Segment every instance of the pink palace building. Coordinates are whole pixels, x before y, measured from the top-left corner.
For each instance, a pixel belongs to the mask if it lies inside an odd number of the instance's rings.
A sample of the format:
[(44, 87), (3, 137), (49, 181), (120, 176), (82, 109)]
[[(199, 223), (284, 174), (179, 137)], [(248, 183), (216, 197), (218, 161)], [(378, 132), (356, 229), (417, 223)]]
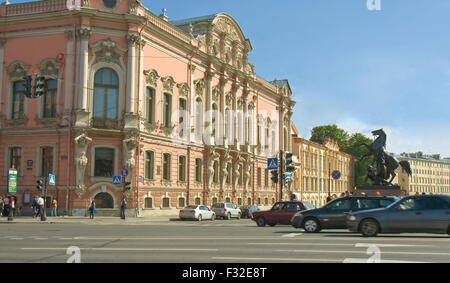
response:
[[(60, 214), (83, 215), (90, 202), (95, 199), (99, 213), (118, 214), (122, 197), (127, 197), (129, 212), (148, 213), (156, 209), (175, 209), (191, 204), (210, 204), (228, 201), (238, 205), (249, 204), (270, 205), (281, 198), (281, 187), (273, 183), (267, 170), (267, 159), (291, 148), (291, 118), (294, 105), (291, 90), (286, 80), (267, 81), (257, 76), (247, 58), (252, 46), (237, 23), (231, 16), (222, 13), (201, 17), (169, 21), (165, 11), (158, 17), (136, 0), (46, 0), (19, 4), (3, 3), (0, 7), (0, 99), (1, 111), (0, 136), (1, 196), (7, 194), (9, 168), (18, 169), (17, 188), (18, 207), (29, 208), (34, 195), (42, 193), (36, 187), (38, 181), (51, 174), (55, 175), (55, 186), (48, 185), (47, 204), (54, 198), (58, 201)], [(28, 97), (24, 77), (32, 75), (34, 87), (37, 75), (43, 77), (44, 95)], [(128, 171), (125, 182), (130, 182), (131, 189), (124, 192), (124, 184), (113, 184), (114, 176), (120, 176), (124, 168)]]

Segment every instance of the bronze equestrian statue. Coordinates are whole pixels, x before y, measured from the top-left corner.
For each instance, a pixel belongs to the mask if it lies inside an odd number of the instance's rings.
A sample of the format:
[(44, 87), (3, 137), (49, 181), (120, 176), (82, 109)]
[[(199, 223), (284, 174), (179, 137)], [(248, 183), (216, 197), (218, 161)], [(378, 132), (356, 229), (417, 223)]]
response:
[[(409, 176), (412, 174), (412, 170), (408, 161), (399, 161), (393, 156), (385, 152), (386, 140), (386, 135), (382, 128), (378, 130), (372, 131), (372, 134), (377, 137), (372, 144), (368, 145), (364, 143), (356, 146), (358, 147), (364, 145), (369, 151), (368, 153), (361, 157), (360, 161), (369, 156), (373, 156), (374, 158), (372, 162), (369, 166), (367, 171), (366, 180), (371, 179), (374, 185), (378, 185), (391, 186), (393, 181), (396, 176), (395, 170), (400, 166), (404, 169)], [(376, 172), (373, 167), (374, 163), (376, 163)], [(390, 178), (389, 182), (387, 180)]]

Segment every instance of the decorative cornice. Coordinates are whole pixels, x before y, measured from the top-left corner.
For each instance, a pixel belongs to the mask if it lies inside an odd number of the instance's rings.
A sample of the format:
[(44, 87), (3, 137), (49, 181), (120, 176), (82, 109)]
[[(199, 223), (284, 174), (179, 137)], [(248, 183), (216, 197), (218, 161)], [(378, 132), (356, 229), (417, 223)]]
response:
[(156, 88), (157, 86), (157, 81), (160, 77), (157, 72), (157, 71), (153, 69), (148, 69), (150, 70), (144, 70), (144, 74), (146, 78), (146, 84), (147, 84)]
[(21, 61), (16, 61), (12, 63), (7, 67), (8, 74), (11, 79), (14, 78), (18, 78), (22, 79), (22, 77), (27, 75), (28, 71), (30, 66)]
[(51, 58), (46, 58), (48, 59), (44, 59), (38, 66), (40, 71), (40, 74), (44, 76), (48, 76), (52, 77), (57, 78), (59, 73), (59, 68), (60, 68), (62, 64), (56, 61), (55, 59)]
[(177, 84), (177, 86), (179, 90), (179, 97), (183, 97), (187, 99), (189, 92), (189, 87), (187, 83), (179, 83), (181, 84)]
[(167, 92), (172, 94), (173, 92), (173, 88), (175, 85), (176, 84), (173, 78), (174, 77), (168, 76), (166, 77), (162, 77), (161, 80), (163, 83), (163, 90)]

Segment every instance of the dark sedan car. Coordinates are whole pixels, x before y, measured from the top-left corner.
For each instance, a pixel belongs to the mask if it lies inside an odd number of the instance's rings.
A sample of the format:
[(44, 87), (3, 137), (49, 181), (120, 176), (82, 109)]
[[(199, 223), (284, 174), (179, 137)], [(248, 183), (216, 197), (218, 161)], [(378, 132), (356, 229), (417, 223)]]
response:
[(347, 218), (348, 229), (353, 232), (360, 232), (364, 236), (375, 236), (380, 233), (446, 233), (450, 235), (450, 197), (443, 195), (423, 195), (421, 196), (414, 196), (406, 197), (396, 202), (384, 209), (377, 209), (354, 213), (349, 214)]
[(256, 205), (244, 205), (239, 207), (241, 209), (242, 215), (241, 213), (241, 218), (251, 218), (253, 213), (260, 210), (259, 209)]
[(297, 213), (291, 220), (292, 224), (295, 228), (302, 228), (307, 232), (311, 233), (318, 232), (322, 229), (347, 229), (346, 218), (350, 211), (354, 212), (359, 211), (377, 208), (383, 208), (388, 206), (395, 202), (399, 198), (395, 197), (359, 196), (349, 196), (347, 197), (339, 198), (331, 201), (323, 207), (316, 209), (308, 210)]

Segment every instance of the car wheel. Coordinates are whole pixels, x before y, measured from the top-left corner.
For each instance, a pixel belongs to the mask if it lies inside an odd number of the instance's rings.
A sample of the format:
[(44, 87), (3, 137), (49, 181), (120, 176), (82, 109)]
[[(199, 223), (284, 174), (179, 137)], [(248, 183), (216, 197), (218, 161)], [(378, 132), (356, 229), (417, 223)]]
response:
[(367, 219), (362, 221), (360, 226), (360, 230), (363, 236), (367, 237), (371, 237), (376, 236), (379, 232), (379, 227), (377, 221), (376, 221), (373, 219)]
[(264, 217), (261, 216), (257, 218), (256, 222), (258, 227), (264, 227), (266, 225), (266, 221)]
[(303, 225), (303, 228), (306, 232), (311, 233), (316, 233), (320, 231), (320, 226), (319, 221), (313, 218), (309, 218), (307, 219), (306, 219)]
[(202, 215), (199, 215), (198, 217), (198, 221), (201, 222), (202, 220)]

